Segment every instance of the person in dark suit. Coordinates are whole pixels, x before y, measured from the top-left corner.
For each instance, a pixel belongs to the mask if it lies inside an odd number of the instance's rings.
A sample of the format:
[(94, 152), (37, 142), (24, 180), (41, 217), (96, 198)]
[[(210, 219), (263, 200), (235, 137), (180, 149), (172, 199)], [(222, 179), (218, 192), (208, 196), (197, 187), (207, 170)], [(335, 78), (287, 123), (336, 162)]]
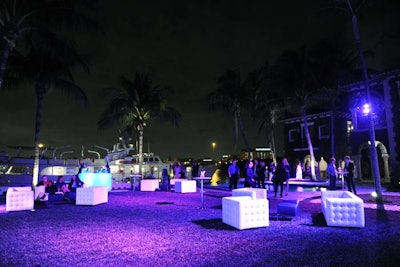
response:
[(83, 187), (84, 183), (79, 177), (77, 173), (76, 175), (73, 176), (68, 185), (68, 188), (70, 192), (76, 192), (76, 188), (81, 187)]
[(353, 177), (354, 177), (353, 173), (354, 169), (354, 163), (351, 161), (350, 156), (345, 156), (344, 159), (345, 163), (344, 170), (344, 177), (347, 183), (347, 185), (348, 191), (353, 192), (354, 194), (358, 194), (357, 193), (355, 186)]
[(238, 182), (240, 173), (240, 170), (238, 166), (237, 165), (237, 160), (233, 158), (232, 163), (228, 168), (228, 175), (230, 179), (229, 189), (231, 190), (233, 189), (237, 189)]

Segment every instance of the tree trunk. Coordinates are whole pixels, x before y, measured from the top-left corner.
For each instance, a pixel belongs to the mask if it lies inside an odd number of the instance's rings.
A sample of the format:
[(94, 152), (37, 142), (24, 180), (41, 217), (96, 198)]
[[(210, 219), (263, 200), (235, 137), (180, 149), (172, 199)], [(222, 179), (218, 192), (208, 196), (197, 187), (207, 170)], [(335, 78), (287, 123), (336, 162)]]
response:
[(251, 159), (250, 150), (247, 139), (246, 134), (245, 134), (241, 118), (240, 113), (239, 111), (237, 114), (238, 122), (239, 120), (240, 129), (244, 143), (245, 143), (246, 150), (248, 154), (248, 158), (249, 160)]
[(1, 89), (3, 82), (7, 64), (8, 59), (9, 55), (13, 48), (12, 42), (4, 40), (4, 44), (2, 53), (0, 59), (0, 89)]
[(36, 87), (36, 94), (37, 100), (35, 124), (35, 136), (34, 143), (35, 147), (34, 164), (33, 171), (32, 184), (32, 188), (34, 189), (38, 183), (38, 179), (40, 167), (40, 146), (39, 148), (40, 143), (41, 123), (43, 106), (43, 102), (45, 91), (45, 89), (43, 85), (37, 84)]
[(144, 127), (145, 126), (141, 125), (139, 127), (139, 175), (141, 176), (143, 175), (142, 171), (143, 159), (143, 137)]
[(236, 115), (235, 113), (233, 118), (234, 120), (234, 134), (233, 132), (234, 138), (234, 146), (233, 148), (235, 154), (237, 152), (238, 138), (238, 127), (239, 129), (238, 123), (238, 119)]
[(335, 157), (335, 126), (334, 119), (335, 121), (334, 111), (331, 111), (331, 131), (330, 135), (331, 141), (331, 153), (332, 157)]
[(305, 107), (302, 107), (301, 110), (303, 118), (304, 125), (304, 129), (308, 145), (310, 156), (311, 179), (314, 180), (316, 179), (315, 168), (315, 160), (312, 143), (310, 134), (308, 126), (308, 123), (306, 115)]
[(272, 159), (275, 164), (277, 163), (276, 158), (275, 148), (274, 131), (273, 127), (272, 125), (269, 129), (269, 145), (271, 149), (271, 153)]
[(355, 13), (354, 13), (353, 9), (349, 0), (347, 0), (348, 6), (350, 11), (352, 15), (352, 19), (353, 31), (355, 42), (357, 47), (362, 69), (363, 75), (364, 84), (366, 91), (368, 104), (370, 105), (370, 111), (368, 115), (369, 119), (369, 130), (370, 144), (371, 162), (375, 184), (375, 188), (377, 196), (376, 197), (376, 202), (379, 204), (383, 204), (381, 185), (380, 177), (379, 166), (376, 147), (375, 132), (374, 123), (372, 115), (373, 106), (371, 102), (370, 90), (369, 85), (367, 69), (363, 53), (360, 36), (357, 18)]

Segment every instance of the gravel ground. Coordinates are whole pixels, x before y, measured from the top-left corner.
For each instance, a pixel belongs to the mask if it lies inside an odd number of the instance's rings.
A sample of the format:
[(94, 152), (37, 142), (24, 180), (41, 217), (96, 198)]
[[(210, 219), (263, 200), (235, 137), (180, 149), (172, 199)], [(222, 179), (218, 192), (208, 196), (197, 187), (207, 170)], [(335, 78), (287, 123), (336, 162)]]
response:
[[(318, 201), (318, 193), (302, 198), (300, 204), (300, 215), (294, 218), (288, 217), (276, 217), (276, 206), (282, 199), (270, 198), (270, 227), (238, 230), (222, 223), (221, 197), (231, 195), (226, 191), (207, 189), (204, 197), (205, 209), (200, 209), (200, 193), (148, 192), (128, 191), (110, 192), (108, 203), (95, 206), (79, 206), (51, 198), (47, 203), (37, 204), (34, 211), (5, 212), (5, 197), (0, 197), (0, 266), (250, 266), (397, 266), (400, 259), (400, 212), (392, 209), (384, 210), (365, 208), (366, 228), (346, 228), (328, 227), (321, 212), (321, 205)], [(396, 206), (400, 196), (384, 196), (385, 203)], [(367, 204), (370, 199), (369, 195), (360, 195)]]

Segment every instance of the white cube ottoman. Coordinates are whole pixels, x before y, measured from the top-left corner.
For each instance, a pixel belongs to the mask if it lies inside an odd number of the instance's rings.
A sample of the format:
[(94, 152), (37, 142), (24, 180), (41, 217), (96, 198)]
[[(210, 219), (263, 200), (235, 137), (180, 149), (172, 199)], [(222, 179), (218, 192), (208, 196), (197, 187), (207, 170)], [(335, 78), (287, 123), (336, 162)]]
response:
[(93, 187), (89, 187), (85, 188), (85, 187), (76, 189), (76, 205), (96, 205), (109, 202), (108, 201), (108, 187), (104, 186), (91, 186)]
[(174, 179), (170, 179), (170, 185), (174, 186), (176, 182), (183, 181), (188, 181), (188, 179), (178, 178), (172, 178)]
[(27, 186), (28, 187), (10, 187), (7, 189), (6, 198), (6, 211), (12, 211), (33, 210), (34, 208), (34, 192), (31, 187)]
[(159, 188), (159, 183), (158, 179), (142, 179), (140, 183), (140, 191), (154, 191)]
[(354, 194), (348, 191), (321, 191), (321, 199), (322, 211), (328, 226), (351, 227), (358, 227), (362, 228), (365, 227), (365, 221), (363, 200)]
[(179, 181), (175, 182), (175, 192), (182, 193), (192, 193), (197, 191), (197, 182), (194, 180), (187, 180), (185, 181)]
[(263, 227), (269, 226), (269, 206), (268, 199), (253, 199), (249, 196), (240, 196), (236, 197), (226, 197), (222, 198), (222, 217), (223, 223), (227, 224), (240, 230), (245, 229)]
[(247, 188), (248, 187), (244, 188), (234, 189), (232, 191), (232, 196), (249, 196), (253, 198), (251, 199), (266, 199), (267, 197), (267, 190), (262, 188)]

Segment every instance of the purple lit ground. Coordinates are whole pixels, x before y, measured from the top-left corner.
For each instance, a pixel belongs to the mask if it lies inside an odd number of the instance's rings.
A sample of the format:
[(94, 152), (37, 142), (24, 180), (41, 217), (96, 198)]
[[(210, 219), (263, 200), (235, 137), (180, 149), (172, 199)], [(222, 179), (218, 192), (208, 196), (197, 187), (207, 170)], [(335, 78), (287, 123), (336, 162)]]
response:
[(329, 266), (357, 266), (392, 265), (400, 260), (400, 212), (396, 211), (379, 212), (374, 209), (365, 208), (366, 225), (364, 229), (327, 227), (324, 219), (320, 212), (320, 203), (313, 198), (302, 200), (300, 207), (300, 216), (292, 220), (275, 220), (276, 204), (282, 199), (270, 198), (270, 227), (239, 231), (221, 222), (221, 197), (229, 195), (227, 191), (207, 189), (204, 199), (206, 208), (200, 209), (200, 193), (179, 194), (172, 192), (110, 192), (109, 203), (96, 206), (79, 206), (52, 200), (45, 205), (37, 207), (35, 212), (26, 211), (5, 213), (5, 197), (0, 197), (0, 266)]

